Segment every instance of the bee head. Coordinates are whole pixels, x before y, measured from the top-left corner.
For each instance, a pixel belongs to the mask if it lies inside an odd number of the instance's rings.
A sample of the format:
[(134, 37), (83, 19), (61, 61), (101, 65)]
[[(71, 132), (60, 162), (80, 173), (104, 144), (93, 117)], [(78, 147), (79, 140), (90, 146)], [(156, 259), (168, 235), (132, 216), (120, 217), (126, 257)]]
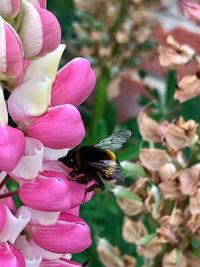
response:
[(69, 151), (67, 155), (65, 157), (59, 158), (59, 161), (63, 162), (67, 167), (72, 168), (74, 167), (74, 158), (73, 151)]

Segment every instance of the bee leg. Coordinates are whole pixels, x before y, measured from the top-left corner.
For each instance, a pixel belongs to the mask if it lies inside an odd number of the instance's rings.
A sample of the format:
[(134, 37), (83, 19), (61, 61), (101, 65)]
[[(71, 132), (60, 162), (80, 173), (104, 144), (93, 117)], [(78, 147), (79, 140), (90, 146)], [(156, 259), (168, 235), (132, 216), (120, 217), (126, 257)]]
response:
[(88, 183), (88, 179), (86, 174), (80, 173), (80, 171), (78, 170), (73, 170), (70, 174), (70, 178), (68, 179), (75, 181), (79, 183), (86, 184)]
[(96, 183), (92, 184), (87, 190), (87, 192), (91, 192), (94, 191), (94, 193), (98, 193), (103, 191), (105, 187), (102, 181), (98, 175), (96, 178), (95, 176), (95, 179)]

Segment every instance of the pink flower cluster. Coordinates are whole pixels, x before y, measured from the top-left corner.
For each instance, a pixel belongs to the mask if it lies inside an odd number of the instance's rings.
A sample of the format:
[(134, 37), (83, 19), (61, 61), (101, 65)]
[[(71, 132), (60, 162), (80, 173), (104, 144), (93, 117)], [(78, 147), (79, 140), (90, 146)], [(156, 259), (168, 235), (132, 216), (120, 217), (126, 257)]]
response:
[[(79, 253), (91, 245), (90, 229), (86, 222), (79, 217), (79, 206), (91, 198), (92, 193), (87, 193), (87, 185), (80, 184), (69, 179), (69, 170), (56, 160), (67, 154), (68, 150), (80, 144), (84, 137), (85, 133), (84, 125), (77, 107), (86, 99), (95, 86), (96, 78), (89, 62), (83, 58), (75, 58), (57, 72), (60, 59), (66, 46), (60, 44), (61, 38), (61, 32), (59, 24), (55, 16), (50, 12), (46, 10), (46, 0), (6, 0), (0, 2), (0, 143), (1, 147), (0, 154), (0, 267), (11, 267), (72, 267), (81, 265), (70, 260), (72, 253)], [(10, 192), (6, 185), (9, 178), (18, 182), (19, 190)], [(17, 208), (13, 199), (13, 195), (18, 195), (23, 205)], [(6, 91), (9, 96), (7, 100), (3, 99)]]

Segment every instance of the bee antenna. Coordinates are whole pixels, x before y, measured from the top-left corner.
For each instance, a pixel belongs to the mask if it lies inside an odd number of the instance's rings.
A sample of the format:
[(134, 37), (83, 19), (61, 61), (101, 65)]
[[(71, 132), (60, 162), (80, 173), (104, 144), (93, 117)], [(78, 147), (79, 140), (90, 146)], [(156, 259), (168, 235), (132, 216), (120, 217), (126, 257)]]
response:
[(90, 257), (80, 266), (85, 267), (86, 267), (91, 259), (90, 258)]

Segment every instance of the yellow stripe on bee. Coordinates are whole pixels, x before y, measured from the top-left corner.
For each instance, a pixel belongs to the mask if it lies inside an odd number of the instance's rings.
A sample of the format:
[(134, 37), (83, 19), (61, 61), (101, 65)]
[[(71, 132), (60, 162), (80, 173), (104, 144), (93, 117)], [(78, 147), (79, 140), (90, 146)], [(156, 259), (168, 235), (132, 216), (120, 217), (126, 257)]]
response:
[(108, 150), (107, 149), (107, 154), (110, 158), (110, 160), (115, 161), (116, 160), (116, 156), (112, 151)]

